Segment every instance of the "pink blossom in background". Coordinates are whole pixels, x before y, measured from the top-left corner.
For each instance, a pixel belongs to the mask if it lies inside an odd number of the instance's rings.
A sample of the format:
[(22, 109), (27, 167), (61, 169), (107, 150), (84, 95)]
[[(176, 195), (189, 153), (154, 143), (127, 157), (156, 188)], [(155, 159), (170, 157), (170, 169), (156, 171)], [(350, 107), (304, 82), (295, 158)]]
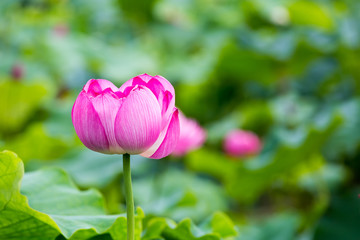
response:
[(23, 78), (24, 72), (24, 68), (22, 64), (17, 63), (15, 64), (14, 64), (11, 70), (11, 76), (12, 76), (14, 80), (18, 81)]
[(53, 30), (55, 35), (59, 37), (63, 37), (67, 35), (69, 33), (69, 29), (67, 25), (63, 24), (58, 24), (54, 26)]
[(250, 155), (254, 155), (260, 152), (262, 145), (260, 140), (258, 136), (252, 132), (248, 131), (238, 130), (234, 130), (230, 132), (225, 136), (224, 145), (224, 150), (228, 155), (236, 157), (241, 157)]
[(157, 159), (162, 158), (170, 154), (174, 149), (177, 143), (180, 132), (178, 111), (175, 107), (175, 92), (173, 87), (169, 81), (160, 76), (151, 76), (146, 74), (142, 74), (127, 81), (119, 88), (109, 81), (102, 79), (90, 79), (83, 88), (75, 102), (72, 111), (72, 120), (76, 132), (83, 144), (90, 149), (98, 152), (110, 154), (140, 154), (145, 157)]
[(180, 135), (178, 143), (172, 154), (172, 155), (176, 156), (180, 156), (184, 155), (189, 152), (189, 151), (194, 150), (202, 146), (206, 138), (206, 133), (204, 129), (193, 119), (187, 118), (181, 112), (179, 113), (180, 127)]

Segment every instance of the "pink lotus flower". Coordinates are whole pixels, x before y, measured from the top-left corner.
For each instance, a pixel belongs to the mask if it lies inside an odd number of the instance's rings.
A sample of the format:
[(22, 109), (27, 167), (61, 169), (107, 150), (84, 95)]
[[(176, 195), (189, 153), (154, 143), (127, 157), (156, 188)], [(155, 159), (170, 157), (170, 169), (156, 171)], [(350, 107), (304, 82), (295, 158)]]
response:
[(179, 124), (178, 111), (175, 107), (175, 92), (173, 86), (164, 78), (160, 76), (152, 76), (145, 74), (133, 78), (124, 83), (119, 89), (109, 81), (102, 79), (92, 79), (88, 81), (81, 91), (74, 104), (72, 111), (72, 120), (76, 132), (83, 144), (90, 149), (98, 152), (110, 154), (140, 154), (145, 157), (157, 159), (162, 158), (170, 154), (176, 146), (179, 136)]
[(193, 119), (186, 118), (180, 111), (179, 117), (180, 123), (180, 135), (178, 143), (172, 154), (172, 155), (176, 156), (180, 156), (184, 155), (189, 152), (189, 151), (194, 150), (202, 146), (206, 138), (206, 133), (204, 129)]
[(241, 157), (245, 156), (252, 155), (259, 153), (261, 149), (261, 142), (257, 135), (253, 133), (248, 131), (238, 130), (233, 130), (226, 135), (224, 143), (224, 149), (227, 154), (231, 156), (237, 157)]

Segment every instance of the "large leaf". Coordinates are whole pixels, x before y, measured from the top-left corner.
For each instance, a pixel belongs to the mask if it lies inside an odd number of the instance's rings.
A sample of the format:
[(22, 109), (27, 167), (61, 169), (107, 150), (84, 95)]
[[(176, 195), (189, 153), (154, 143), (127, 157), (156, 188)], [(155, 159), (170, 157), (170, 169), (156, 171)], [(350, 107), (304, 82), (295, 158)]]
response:
[[(60, 234), (69, 239), (86, 239), (101, 234), (108, 233), (114, 239), (126, 239), (126, 217), (123, 215), (106, 215), (105, 212), (103, 199), (100, 193), (93, 189), (82, 191), (78, 190), (65, 172), (59, 169), (51, 168), (25, 174), (20, 191), (20, 187), (23, 175), (23, 164), (16, 154), (8, 151), (0, 152), (0, 214), (0, 239), (42, 239), (53, 239)], [(136, 223), (136, 238), (140, 239), (142, 211), (139, 208)]]

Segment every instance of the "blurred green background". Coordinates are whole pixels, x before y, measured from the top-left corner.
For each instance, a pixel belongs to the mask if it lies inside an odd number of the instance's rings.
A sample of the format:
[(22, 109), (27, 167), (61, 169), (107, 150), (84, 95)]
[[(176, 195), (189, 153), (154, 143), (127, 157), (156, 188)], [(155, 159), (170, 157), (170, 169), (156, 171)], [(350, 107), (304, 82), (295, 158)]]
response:
[[(0, 148), (15, 151), (24, 162), (26, 171), (36, 170), (44, 166), (55, 165), (64, 168), (81, 188), (97, 187), (104, 194), (108, 213), (124, 212), (124, 200), (121, 185), (122, 164), (120, 156), (97, 154), (85, 148), (75, 134), (71, 120), (71, 107), (82, 87), (89, 78), (105, 78), (119, 86), (128, 79), (139, 74), (162, 75), (174, 85), (176, 90), (176, 105), (188, 116), (196, 119), (207, 130), (208, 136), (205, 146), (181, 158), (170, 157), (157, 161), (134, 156), (132, 161), (133, 169), (135, 204), (142, 207), (146, 215), (165, 216), (178, 221), (189, 216), (195, 223), (201, 223), (214, 212), (220, 210), (226, 212), (237, 226), (239, 234), (235, 239), (284, 239), (327, 239), (359, 239), (360, 213), (359, 209), (360, 171), (360, 2), (356, 0), (159, 0), (132, 1), (124, 0), (1, 0), (0, 5)], [(223, 153), (222, 144), (225, 133), (235, 128), (250, 130), (261, 136), (264, 148), (258, 156), (234, 161)]]

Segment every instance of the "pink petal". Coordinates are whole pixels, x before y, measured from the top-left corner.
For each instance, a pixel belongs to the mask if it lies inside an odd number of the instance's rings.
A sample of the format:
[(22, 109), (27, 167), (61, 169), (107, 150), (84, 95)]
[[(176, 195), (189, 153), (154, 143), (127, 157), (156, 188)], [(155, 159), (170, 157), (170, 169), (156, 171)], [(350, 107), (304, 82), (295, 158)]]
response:
[(157, 100), (152, 92), (147, 87), (138, 86), (133, 88), (129, 94), (125, 99), (117, 114), (115, 121), (115, 135), (118, 143), (128, 154), (138, 154), (143, 152), (153, 145), (160, 133), (161, 129), (161, 110)]
[(159, 75), (155, 75), (157, 76), (152, 77), (158, 80), (163, 85), (165, 90), (170, 92), (173, 95), (171, 96), (175, 96), (175, 92), (174, 88), (170, 82), (165, 78)]
[(108, 151), (109, 145), (104, 128), (100, 120), (99, 116), (95, 110), (89, 99), (84, 91), (82, 91), (77, 98), (74, 104), (72, 111), (72, 119), (75, 130), (78, 136), (84, 145), (90, 149), (99, 152), (107, 153)]
[(142, 156), (154, 159), (159, 159), (164, 157), (172, 153), (172, 152), (176, 146), (179, 138), (180, 132), (180, 126), (179, 121), (178, 110), (175, 108), (170, 120), (168, 126), (163, 130), (158, 139), (152, 147), (147, 151), (140, 155), (142, 155)]
[(151, 78), (147, 83), (147, 87), (154, 93), (158, 100), (161, 106), (163, 119), (163, 123), (162, 127), (164, 128), (172, 113), (175, 106), (175, 92), (173, 87), (170, 82), (161, 76), (157, 75), (157, 76)]
[(90, 100), (99, 116), (101, 122), (104, 128), (109, 144), (109, 150), (111, 153), (124, 154), (125, 152), (118, 144), (115, 137), (115, 132), (114, 127), (116, 115), (123, 101), (123, 98), (119, 98), (109, 87), (100, 94), (95, 97), (90, 99)]
[(103, 79), (90, 79), (83, 88), (84, 91), (87, 92), (91, 91), (97, 93), (98, 93), (108, 88), (109, 88), (114, 92), (118, 91), (118, 88), (111, 82), (107, 80)]
[[(152, 77), (146, 84), (146, 85), (154, 94), (158, 99), (160, 93), (165, 91), (165, 87), (163, 85), (159, 80), (154, 77), (154, 78)], [(135, 80), (134, 81), (135, 83)]]
[(162, 129), (164, 129), (169, 121), (171, 115), (174, 109), (175, 105), (175, 99), (169, 91), (162, 92), (159, 96), (158, 100), (162, 110), (162, 119), (163, 117), (162, 124)]
[(162, 124), (162, 129), (166, 126), (172, 113), (175, 106), (175, 92), (173, 87), (170, 82), (161, 76), (158, 75), (153, 77), (147, 74), (142, 74), (131, 79), (126, 82), (121, 86), (119, 90), (123, 92), (126, 96), (135, 86), (144, 86), (151, 90), (158, 100), (160, 105), (163, 119)]
[(160, 88), (163, 91), (168, 91), (173, 95), (171, 96), (175, 96), (175, 91), (173, 87), (169, 81), (163, 77), (158, 75), (154, 76), (149, 75), (145, 73), (146, 74), (139, 75), (127, 81), (120, 87), (120, 91), (124, 92), (127, 87), (138, 85), (143, 85), (149, 88), (156, 95), (154, 96), (158, 96), (158, 92)]

